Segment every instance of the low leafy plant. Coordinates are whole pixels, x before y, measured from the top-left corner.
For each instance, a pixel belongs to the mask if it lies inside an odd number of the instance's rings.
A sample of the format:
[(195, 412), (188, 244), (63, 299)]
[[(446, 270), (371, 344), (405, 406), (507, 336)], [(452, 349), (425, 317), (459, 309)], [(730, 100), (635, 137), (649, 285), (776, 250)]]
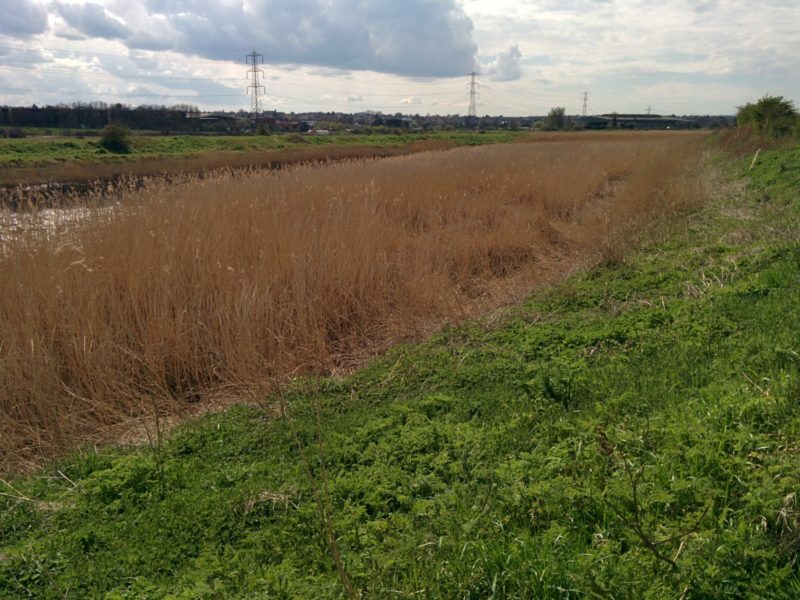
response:
[(112, 123), (108, 125), (102, 130), (100, 142), (101, 146), (111, 152), (122, 154), (130, 153), (131, 149), (131, 133), (129, 128), (125, 125)]
[(738, 109), (737, 118), (737, 125), (752, 127), (756, 132), (772, 136), (783, 136), (797, 131), (800, 122), (798, 112), (792, 101), (779, 96), (766, 95), (755, 103), (748, 103)]

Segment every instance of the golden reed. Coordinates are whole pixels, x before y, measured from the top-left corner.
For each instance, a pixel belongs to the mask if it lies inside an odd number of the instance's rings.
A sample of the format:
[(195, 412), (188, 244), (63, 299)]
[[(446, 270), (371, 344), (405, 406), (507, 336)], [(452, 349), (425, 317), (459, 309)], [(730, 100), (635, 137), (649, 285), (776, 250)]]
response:
[(25, 468), (86, 441), (102, 439), (108, 428), (155, 409), (181, 411), (216, 394), (260, 394), (296, 374), (345, 370), (397, 341), (419, 338), (438, 327), (518, 300), (533, 288), (583, 266), (618, 259), (643, 225), (698, 199), (697, 188), (682, 174), (703, 149), (698, 134), (598, 135), (538, 143), (466, 148), (379, 160), (291, 168), (278, 172), (224, 173), (179, 183), (149, 182), (144, 189), (125, 191), (115, 208), (84, 212), (78, 219), (36, 223), (45, 213), (29, 215), (26, 224), (0, 242), (0, 447), (5, 468)]

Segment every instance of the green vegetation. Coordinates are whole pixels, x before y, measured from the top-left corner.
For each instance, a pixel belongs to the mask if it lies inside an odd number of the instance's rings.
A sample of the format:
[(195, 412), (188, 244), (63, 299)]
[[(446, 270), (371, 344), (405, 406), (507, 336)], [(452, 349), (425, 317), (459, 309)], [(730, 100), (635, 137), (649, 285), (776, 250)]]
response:
[(100, 146), (113, 153), (120, 154), (128, 154), (131, 150), (131, 133), (129, 128), (124, 125), (111, 123), (102, 130), (100, 140)]
[(567, 127), (568, 120), (566, 115), (566, 111), (564, 107), (554, 107), (550, 109), (544, 122), (545, 124), (545, 129), (552, 130), (561, 130)]
[(779, 96), (775, 97), (766, 95), (755, 103), (749, 103), (739, 108), (737, 115), (737, 125), (742, 126), (750, 126), (758, 133), (770, 136), (777, 137), (800, 132), (800, 116), (792, 101)]
[(299, 382), (285, 397), (273, 399), (282, 411), (239, 408), (188, 423), (165, 439), (151, 432), (151, 445), (129, 451), (89, 452), (31, 479), (3, 485), (0, 505), (0, 597), (209, 598), (346, 598), (345, 580), (364, 598), (795, 598), (800, 596), (800, 461), (800, 237), (800, 148), (765, 153), (750, 174), (746, 194), (738, 186), (723, 187), (703, 208), (686, 214), (659, 240), (627, 258), (535, 295), (527, 304), (495, 319), (446, 330), (421, 346), (400, 347), (350, 378)]
[(319, 146), (370, 146), (377, 147), (402, 146), (422, 141), (443, 142), (459, 145), (476, 145), (517, 141), (524, 138), (525, 132), (495, 131), (481, 134), (476, 132), (454, 132), (419, 134), (384, 134), (364, 135), (342, 134), (323, 136), (292, 134), (285, 135), (219, 136), (214, 135), (192, 136), (187, 135), (167, 136), (134, 135), (131, 139), (130, 150), (123, 159), (119, 155), (109, 152), (98, 137), (77, 138), (73, 137), (30, 137), (23, 139), (0, 138), (0, 165), (11, 166), (46, 165), (56, 163), (94, 163), (124, 160), (132, 161), (149, 158), (198, 156), (210, 152), (226, 152), (271, 151)]
[(27, 134), (23, 128), (16, 127), (12, 127), (0, 133), (0, 137), (5, 137), (13, 139), (20, 139), (25, 138)]

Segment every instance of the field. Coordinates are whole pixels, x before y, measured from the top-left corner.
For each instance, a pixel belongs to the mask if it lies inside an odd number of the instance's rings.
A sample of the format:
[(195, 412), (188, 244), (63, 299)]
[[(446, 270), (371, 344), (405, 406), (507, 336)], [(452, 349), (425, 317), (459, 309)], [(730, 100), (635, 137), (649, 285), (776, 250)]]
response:
[[(800, 509), (797, 504), (800, 383), (800, 278), (800, 149), (763, 152), (759, 161), (727, 159), (702, 137), (658, 136), (646, 139), (459, 149), (450, 152), (185, 183), (133, 193), (118, 206), (52, 233), (28, 225), (5, 243), (2, 292), (4, 388), (14, 392), (17, 421), (3, 424), (8, 460), (23, 466), (126, 414), (149, 412), (137, 446), (81, 449), (28, 477), (0, 483), (0, 597), (351, 598), (795, 598), (800, 592)], [(173, 426), (168, 407), (204, 404), (210, 391), (250, 392), (254, 402)], [(280, 390), (258, 392), (266, 374)]]
[(173, 136), (133, 135), (131, 152), (127, 154), (114, 154), (101, 147), (99, 137), (38, 136), (21, 139), (0, 139), (0, 185), (28, 185), (54, 181), (65, 182), (81, 181), (127, 174), (142, 175), (206, 171), (211, 168), (240, 167), (374, 156), (383, 156), (468, 145), (479, 145), (530, 140), (533, 134), (522, 132), (499, 131), (480, 133), (463, 131), (450, 133), (357, 135), (344, 133), (328, 136), (298, 134), (225, 136), (221, 135), (179, 135)]

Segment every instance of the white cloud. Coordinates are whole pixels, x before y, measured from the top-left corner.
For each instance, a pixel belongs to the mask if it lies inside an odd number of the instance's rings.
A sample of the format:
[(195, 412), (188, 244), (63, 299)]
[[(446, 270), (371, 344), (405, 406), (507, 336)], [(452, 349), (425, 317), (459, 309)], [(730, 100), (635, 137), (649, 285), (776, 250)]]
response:
[[(518, 40), (528, 86), (524, 89), (510, 82), (502, 87), (510, 93), (525, 93), (537, 103), (539, 112), (546, 110), (548, 103), (558, 102), (577, 112), (581, 93), (586, 89), (592, 94), (594, 111), (642, 110), (651, 104), (666, 112), (731, 112), (751, 95), (753, 88), (800, 98), (800, 32), (800, 3), (796, 0), (704, 0), (672, 0), (660, 3), (646, 3), (641, 0), (527, 0), (465, 0), (465, 9), (476, 23), (475, 37), (483, 57), (495, 56), (507, 48), (508, 40)], [(669, 89), (696, 89), (697, 95), (692, 101), (682, 93), (669, 94)], [(653, 81), (664, 83), (661, 97), (649, 97)], [(547, 91), (534, 84), (535, 78), (554, 82)]]
[(40, 4), (31, 0), (0, 0), (0, 34), (24, 38), (29, 36), (43, 33), (48, 28), (48, 11)]
[(514, 45), (504, 51), (499, 53), (494, 61), (487, 67), (486, 74), (494, 81), (514, 81), (520, 79), (523, 73), (520, 63), (522, 56), (518, 45)]
[(127, 93), (154, 89), (150, 102), (169, 102), (179, 95), (198, 94), (198, 104), (211, 107), (247, 108), (242, 57), (255, 48), (265, 55), (268, 92), (287, 110), (415, 110), (435, 112), (466, 111), (465, 74), (482, 65), (486, 84), (481, 90), (481, 112), (492, 114), (543, 114), (552, 106), (565, 106), (569, 112), (579, 112), (581, 93), (589, 90), (592, 112), (641, 111), (649, 105), (662, 112), (732, 112), (736, 106), (770, 92), (800, 101), (800, 0), (670, 0), (658, 4), (633, 0), (267, 0), (0, 0), (0, 79), (0, 105), (85, 100), (128, 101)]
[[(57, 1), (54, 6), (61, 17), (72, 29), (89, 38), (122, 39), (131, 36), (131, 31), (120, 19), (109, 14), (103, 6), (97, 3), (67, 4)], [(67, 37), (71, 34), (67, 32), (63, 36)]]
[(142, 3), (125, 3), (113, 1), (132, 28), (140, 33), (128, 41), (130, 47), (169, 49), (208, 58), (229, 60), (255, 48), (263, 53), (268, 64), (291, 64), (314, 65), (349, 70), (365, 70), (411, 76), (443, 77), (461, 75), (474, 67), (477, 47), (472, 37), (473, 24), (456, 0), (407, 0), (401, 4), (394, 0), (194, 0), (147, 0)]

